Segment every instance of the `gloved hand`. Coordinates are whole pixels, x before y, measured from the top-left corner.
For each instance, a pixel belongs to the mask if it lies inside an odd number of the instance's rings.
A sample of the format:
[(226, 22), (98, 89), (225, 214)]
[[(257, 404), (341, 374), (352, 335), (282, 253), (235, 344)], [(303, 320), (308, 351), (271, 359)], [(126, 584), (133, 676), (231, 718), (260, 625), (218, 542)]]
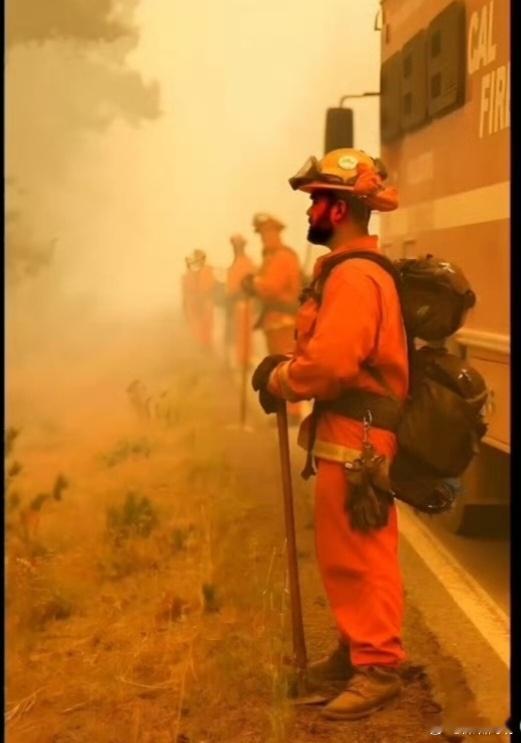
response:
[(264, 411), (268, 414), (276, 412), (279, 404), (279, 399), (268, 391), (267, 387), (271, 373), (280, 363), (287, 360), (287, 356), (280, 354), (273, 354), (264, 358), (262, 362), (256, 368), (252, 376), (252, 386), (254, 390), (259, 392), (259, 402)]
[(275, 368), (281, 363), (288, 360), (288, 356), (281, 354), (272, 354), (265, 357), (255, 370), (252, 376), (252, 386), (254, 391), (258, 391), (262, 388), (266, 388), (268, 384), (270, 375)]
[(259, 403), (266, 414), (271, 414), (276, 412), (281, 401), (281, 400), (273, 395), (265, 388), (261, 388), (259, 391)]
[(251, 296), (255, 296), (256, 292), (254, 286), (254, 274), (248, 274), (242, 279), (241, 283), (241, 287), (245, 294)]

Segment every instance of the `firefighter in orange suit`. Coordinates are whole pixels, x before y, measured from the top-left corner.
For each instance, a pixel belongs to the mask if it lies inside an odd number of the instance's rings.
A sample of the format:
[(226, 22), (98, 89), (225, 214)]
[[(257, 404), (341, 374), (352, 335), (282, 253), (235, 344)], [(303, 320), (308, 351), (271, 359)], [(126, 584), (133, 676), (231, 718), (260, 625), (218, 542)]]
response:
[[(270, 354), (283, 354), (292, 352), (295, 345), (295, 319), (298, 306), (298, 299), (302, 289), (302, 277), (299, 259), (295, 251), (283, 244), (280, 233), (286, 226), (273, 216), (265, 213), (256, 213), (253, 219), (253, 228), (260, 236), (263, 247), (263, 261), (259, 272), (255, 275), (247, 276), (243, 282), (243, 288), (261, 301), (263, 308), (255, 326), (262, 328), (265, 334), (267, 349)], [(296, 403), (290, 403), (288, 407), (289, 419), (291, 423), (298, 423), (300, 419), (300, 406)]]
[(201, 250), (195, 250), (193, 254), (185, 259), (187, 269), (182, 281), (182, 303), (184, 315), (193, 337), (202, 349), (209, 350), (213, 348), (214, 304), (213, 299), (215, 284), (213, 269), (206, 264), (206, 253)]
[[(256, 370), (252, 380), (266, 412), (275, 412), (277, 397), (292, 401), (315, 399), (315, 413), (302, 423), (298, 443), (311, 448), (316, 469), (315, 514), (317, 561), (339, 634), (339, 646), (329, 657), (310, 666), (310, 678), (316, 681), (346, 680), (345, 691), (328, 703), (321, 713), (330, 719), (355, 719), (366, 716), (400, 693), (401, 685), (399, 668), (405, 657), (402, 640), (403, 592), (398, 556), (397, 512), (391, 498), (387, 501), (384, 524), (365, 532), (354, 528), (347, 514), (355, 492), (347, 473), (362, 451), (365, 432), (377, 454), (391, 461), (397, 447), (393, 427), (375, 414), (372, 422), (356, 408), (356, 397), (383, 400), (389, 388), (400, 401), (406, 398), (408, 386), (408, 353), (398, 294), (392, 278), (381, 266), (362, 256), (336, 263), (341, 256), (354, 252), (379, 253), (377, 238), (367, 233), (371, 210), (390, 211), (398, 206), (396, 189), (383, 185), (386, 176), (382, 163), (353, 148), (329, 152), (320, 162), (312, 157), (290, 182), (292, 188), (310, 193), (308, 241), (328, 247), (331, 253), (318, 259), (314, 268), (314, 282), (296, 317), (297, 347), (287, 358), (267, 357)], [(336, 265), (320, 286), (330, 261)], [(378, 412), (378, 404), (367, 409)]]
[(242, 235), (236, 234), (229, 238), (233, 248), (234, 259), (228, 270), (226, 290), (227, 298), (231, 305), (230, 309), (231, 315), (232, 338), (234, 343), (235, 361), (239, 368), (249, 364), (251, 360), (252, 344), (252, 327), (253, 323), (251, 301), (242, 288), (242, 280), (256, 270), (252, 260), (245, 252), (246, 240)]

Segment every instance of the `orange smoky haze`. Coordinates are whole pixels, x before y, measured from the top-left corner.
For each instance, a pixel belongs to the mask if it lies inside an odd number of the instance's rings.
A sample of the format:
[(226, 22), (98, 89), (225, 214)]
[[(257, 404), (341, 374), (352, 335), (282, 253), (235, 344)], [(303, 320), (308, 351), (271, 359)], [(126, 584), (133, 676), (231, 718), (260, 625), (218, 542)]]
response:
[[(347, 93), (378, 89), (380, 35), (374, 29), (378, 1), (334, 0), (322, 4), (308, 0), (203, 0), (196, 4), (160, 0), (118, 3), (121, 22), (132, 31), (120, 34), (103, 16), (111, 2), (98, 0), (92, 4), (92, 23), (71, 30), (65, 1), (52, 6), (63, 15), (49, 19), (25, 1), (11, 11), (6, 70), (6, 139), (8, 188), (7, 209), (18, 213), (8, 244), (10, 255), (34, 245), (37, 254), (48, 255), (48, 263), (30, 275), (24, 270), (8, 288), (8, 365), (51, 354), (63, 345), (92, 359), (109, 322), (134, 324), (159, 311), (176, 316), (185, 255), (197, 248), (205, 249), (210, 263), (223, 270), (233, 259), (229, 236), (240, 231), (248, 240), (247, 250), (258, 262), (261, 246), (250, 225), (254, 211), (273, 211), (287, 226), (284, 239), (304, 258), (306, 251), (306, 196), (290, 191), (288, 179), (310, 154), (322, 154), (325, 111)], [(378, 154), (377, 101), (370, 99), (355, 105), (355, 145)]]

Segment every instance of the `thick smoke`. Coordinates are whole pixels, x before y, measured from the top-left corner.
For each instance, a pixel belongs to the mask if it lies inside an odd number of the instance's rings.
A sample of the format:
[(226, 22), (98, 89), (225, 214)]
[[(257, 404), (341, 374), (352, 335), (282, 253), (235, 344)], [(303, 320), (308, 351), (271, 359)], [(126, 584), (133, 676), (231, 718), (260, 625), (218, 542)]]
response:
[[(163, 0), (148, 2), (97, 0), (55, 0), (51, 4), (27, 0), (7, 4), (7, 166), (8, 382), (20, 379), (20, 368), (37, 369), (36, 358), (52, 358), (52, 368), (71, 378), (70, 358), (100, 359), (98, 350), (111, 334), (113, 325), (135, 327), (143, 318), (160, 310), (174, 322), (185, 255), (200, 247), (221, 271), (232, 261), (228, 235), (239, 230), (248, 237), (248, 251), (258, 262), (261, 247), (251, 228), (251, 215), (258, 210), (273, 211), (288, 225), (284, 239), (304, 258), (306, 254), (306, 198), (290, 191), (287, 181), (309, 154), (322, 154), (324, 111), (346, 93), (373, 90), (378, 86), (379, 34), (372, 30), (378, 3), (361, 4), (353, 0), (330, 0), (326, 3), (231, 0), (193, 5)], [(356, 111), (356, 145), (375, 153), (377, 147), (376, 102), (362, 101)]]

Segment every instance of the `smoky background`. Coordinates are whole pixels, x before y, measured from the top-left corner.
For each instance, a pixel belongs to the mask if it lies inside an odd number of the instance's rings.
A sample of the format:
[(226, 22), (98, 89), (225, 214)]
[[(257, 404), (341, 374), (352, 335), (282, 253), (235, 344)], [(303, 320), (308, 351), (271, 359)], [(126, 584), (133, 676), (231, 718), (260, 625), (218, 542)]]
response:
[[(39, 398), (77, 383), (82, 373), (95, 386), (95, 370), (105, 357), (103, 349), (114, 348), (114, 333), (131, 333), (135, 347), (134, 366), (143, 355), (144, 318), (160, 313), (166, 333), (177, 324), (184, 256), (198, 248), (206, 250), (210, 264), (222, 270), (231, 263), (230, 233), (243, 232), (254, 261), (260, 261), (260, 243), (250, 226), (254, 211), (271, 211), (288, 226), (283, 238), (305, 260), (320, 254), (320, 248), (306, 253), (306, 196), (292, 192), (287, 181), (309, 155), (323, 152), (325, 111), (347, 93), (379, 89), (379, 34), (374, 29), (379, 3), (338, 0), (316, 3), (299, 0), (231, 0), (182, 3), (177, 0), (137, 0), (39, 3), (33, 0), (6, 3), (6, 309), (8, 389), (37, 383)], [(355, 146), (378, 153), (378, 99), (368, 99), (355, 104)]]

